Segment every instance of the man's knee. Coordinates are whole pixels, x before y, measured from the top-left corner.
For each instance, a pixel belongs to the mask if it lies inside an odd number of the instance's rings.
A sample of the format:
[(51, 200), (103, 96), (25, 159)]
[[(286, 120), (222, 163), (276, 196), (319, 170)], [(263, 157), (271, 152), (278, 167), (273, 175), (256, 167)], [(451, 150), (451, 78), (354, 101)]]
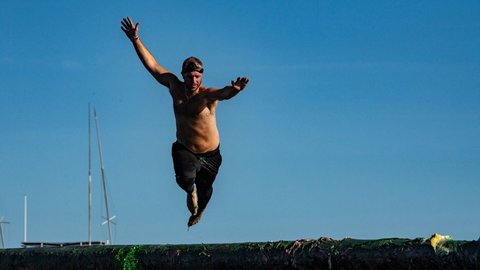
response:
[(176, 176), (176, 181), (179, 186), (188, 193), (192, 193), (194, 190), (195, 178), (182, 177)]
[(202, 186), (208, 189), (208, 188), (212, 187), (214, 182), (216, 178), (216, 174), (213, 174), (208, 172), (204, 170), (202, 170), (196, 174), (196, 180), (197, 186)]

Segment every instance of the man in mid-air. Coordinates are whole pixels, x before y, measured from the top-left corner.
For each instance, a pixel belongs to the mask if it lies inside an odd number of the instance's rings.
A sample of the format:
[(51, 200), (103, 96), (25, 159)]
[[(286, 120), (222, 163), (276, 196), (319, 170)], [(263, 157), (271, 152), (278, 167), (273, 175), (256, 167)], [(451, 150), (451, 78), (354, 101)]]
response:
[(216, 124), (216, 109), (219, 101), (232, 98), (245, 88), (249, 81), (247, 77), (239, 77), (229, 85), (219, 89), (202, 86), (203, 64), (197, 57), (189, 57), (183, 62), (181, 74), (184, 81), (179, 80), (177, 76), (158, 64), (154, 57), (143, 44), (138, 34), (139, 23), (134, 24), (129, 17), (123, 19), (121, 28), (132, 43), (138, 56), (145, 67), (156, 80), (168, 89), (173, 101), (173, 106), (176, 123), (176, 141), (172, 146), (172, 156), (177, 183), (187, 194), (187, 206), (191, 214), (188, 223), (189, 227), (199, 222), (212, 195), (213, 190), (212, 186), (222, 162), (219, 146), (220, 142), (219, 134)]

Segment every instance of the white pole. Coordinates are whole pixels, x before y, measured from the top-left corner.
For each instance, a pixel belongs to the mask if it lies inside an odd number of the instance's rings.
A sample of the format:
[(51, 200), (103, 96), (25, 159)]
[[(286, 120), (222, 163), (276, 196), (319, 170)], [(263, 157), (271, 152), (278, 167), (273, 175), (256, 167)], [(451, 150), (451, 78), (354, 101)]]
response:
[(103, 159), (102, 154), (100, 137), (99, 132), (99, 128), (97, 115), (95, 105), (94, 107), (94, 117), (96, 130), (98, 149), (99, 153), (99, 157), (101, 165), (101, 171), (103, 187), (104, 196), (106, 212), (106, 218), (108, 230), (108, 244), (112, 244), (111, 227), (111, 218), (109, 214), (109, 210), (108, 203), (106, 188), (106, 181), (105, 176)]
[(3, 216), (0, 220), (0, 236), (1, 248), (5, 248), (3, 233), (2, 227), (3, 223), (6, 223), (4, 222), (3, 221)]
[(91, 115), (90, 102), (88, 105), (88, 142), (89, 146), (88, 153), (88, 240), (90, 246), (91, 244), (91, 218), (92, 198), (92, 187), (91, 166)]
[(1, 248), (5, 248), (4, 238), (2, 226), (4, 225), (2, 224), (9, 224), (9, 222), (4, 221), (4, 217), (0, 217), (0, 236)]
[(24, 199), (24, 242), (27, 242), (27, 197), (25, 194)]
[(5, 248), (3, 233), (2, 227), (3, 223), (3, 222), (0, 221), (0, 236), (1, 248)]

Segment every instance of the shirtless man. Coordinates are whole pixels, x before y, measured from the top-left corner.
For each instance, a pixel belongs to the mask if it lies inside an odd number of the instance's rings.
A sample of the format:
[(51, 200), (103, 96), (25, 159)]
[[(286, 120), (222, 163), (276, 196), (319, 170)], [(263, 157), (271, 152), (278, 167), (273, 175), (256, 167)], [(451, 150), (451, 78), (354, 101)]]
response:
[(168, 89), (173, 101), (173, 106), (176, 122), (176, 136), (177, 140), (172, 146), (172, 156), (177, 183), (187, 194), (187, 206), (191, 214), (188, 223), (189, 227), (199, 222), (211, 197), (213, 190), (212, 186), (222, 161), (219, 146), (219, 134), (216, 124), (216, 109), (218, 101), (232, 98), (245, 88), (249, 80), (245, 77), (239, 77), (228, 86), (220, 89), (202, 86), (203, 64), (197, 57), (188, 57), (183, 64), (181, 73), (184, 81), (179, 80), (177, 76), (158, 64), (154, 57), (143, 44), (138, 35), (139, 23), (134, 24), (129, 17), (123, 19), (121, 28), (132, 43), (138, 56), (145, 67), (156, 80)]

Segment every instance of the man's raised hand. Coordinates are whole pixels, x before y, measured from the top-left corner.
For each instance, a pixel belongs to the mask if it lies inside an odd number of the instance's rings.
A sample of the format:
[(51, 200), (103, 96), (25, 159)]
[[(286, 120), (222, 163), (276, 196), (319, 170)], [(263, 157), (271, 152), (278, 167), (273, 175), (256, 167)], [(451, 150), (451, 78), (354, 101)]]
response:
[(239, 91), (243, 90), (246, 86), (248, 84), (249, 80), (247, 77), (238, 77), (235, 82), (233, 80), (231, 81), (232, 87), (238, 91)]
[(126, 17), (128, 18), (123, 18), (123, 20), (121, 22), (122, 25), (121, 28), (129, 39), (133, 42), (134, 41), (140, 37), (138, 35), (139, 23), (134, 24), (130, 18), (131, 17)]

